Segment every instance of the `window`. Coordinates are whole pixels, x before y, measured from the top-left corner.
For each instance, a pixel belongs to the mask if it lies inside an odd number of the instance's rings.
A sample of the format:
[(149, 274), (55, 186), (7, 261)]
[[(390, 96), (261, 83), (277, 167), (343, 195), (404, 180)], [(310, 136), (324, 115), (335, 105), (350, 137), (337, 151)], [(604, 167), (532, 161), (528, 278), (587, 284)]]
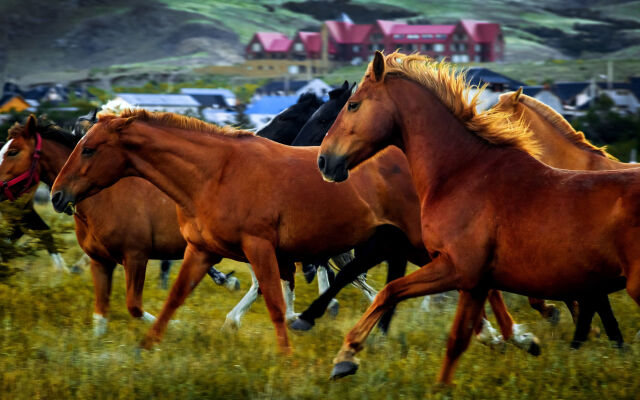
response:
[(262, 49), (262, 47), (260, 43), (256, 42), (254, 43), (253, 43), (251, 47), (252, 51), (256, 52), (260, 52)]
[(447, 37), (447, 35), (445, 34), (436, 34), (436, 36), (434, 36), (438, 39), (446, 39)]
[(417, 50), (417, 46), (414, 44), (409, 44), (407, 45), (406, 45), (408, 53), (409, 52), (413, 52)]
[(407, 39), (419, 39), (420, 37), (420, 35), (416, 34), (408, 34), (407, 37)]
[(421, 35), (423, 39), (432, 39), (433, 37), (433, 35), (431, 34), (423, 34)]
[(455, 40), (463, 41), (467, 40), (467, 36), (464, 34), (456, 34), (454, 37)]
[(379, 41), (383, 38), (383, 35), (380, 33), (375, 33), (371, 35), (370, 34), (370, 39), (372, 42)]
[(481, 56), (479, 55), (475, 55), (474, 61), (477, 62), (481, 62), (482, 60)]
[(360, 51), (360, 46), (358, 45), (353, 45), (352, 50), (355, 53), (359, 53)]
[(445, 49), (445, 45), (440, 43), (437, 43), (433, 45), (433, 50), (436, 52), (443, 52)]
[(467, 49), (467, 45), (463, 43), (458, 43), (457, 48), (458, 51), (466, 51)]
[(298, 42), (294, 44), (294, 51), (298, 52), (302, 52), (304, 51), (304, 47), (302, 43)]
[(404, 38), (404, 35), (400, 34), (394, 34), (393, 37), (395, 39), (400, 39)]
[(475, 44), (474, 47), (475, 52), (480, 52), (482, 50), (482, 46), (479, 44)]
[(432, 45), (428, 44), (423, 44), (422, 46), (422, 50), (425, 51), (431, 51), (432, 49)]

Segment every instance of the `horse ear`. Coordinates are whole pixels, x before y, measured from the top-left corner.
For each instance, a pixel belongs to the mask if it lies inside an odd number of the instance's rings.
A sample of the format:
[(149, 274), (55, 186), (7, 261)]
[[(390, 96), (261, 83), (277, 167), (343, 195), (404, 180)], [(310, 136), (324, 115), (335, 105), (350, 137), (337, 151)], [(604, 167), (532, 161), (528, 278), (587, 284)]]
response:
[(26, 121), (25, 126), (23, 132), (23, 136), (26, 138), (30, 138), (35, 137), (37, 128), (37, 120), (35, 115), (34, 114), (30, 114)]
[(354, 82), (354, 83), (351, 87), (349, 91), (348, 92), (350, 97), (356, 90), (357, 92), (358, 86), (357, 82)]
[(376, 51), (374, 56), (373, 65), (373, 70), (375, 81), (381, 81), (384, 75), (385, 66), (384, 63), (385, 63), (383, 54), (379, 51)]
[(344, 91), (348, 89), (349, 87), (349, 83), (346, 79), (345, 82), (342, 84), (341, 89)]
[(518, 102), (519, 98), (522, 93), (523, 89), (521, 86), (515, 93), (514, 92), (513, 99), (514, 103), (517, 102)]
[(93, 123), (97, 122), (97, 117), (98, 109), (96, 108), (89, 113), (89, 120)]
[(110, 124), (113, 130), (119, 133), (125, 129), (135, 121), (135, 117), (128, 117), (126, 118), (114, 118), (111, 122)]

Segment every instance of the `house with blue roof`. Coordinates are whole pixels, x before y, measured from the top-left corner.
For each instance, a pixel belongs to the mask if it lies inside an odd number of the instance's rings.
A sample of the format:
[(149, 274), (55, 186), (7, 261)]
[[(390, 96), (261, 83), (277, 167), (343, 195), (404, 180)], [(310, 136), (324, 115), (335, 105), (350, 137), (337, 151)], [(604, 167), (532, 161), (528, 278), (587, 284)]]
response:
[(248, 116), (256, 129), (260, 129), (278, 114), (285, 109), (294, 104), (297, 103), (299, 96), (263, 96), (249, 104), (245, 112)]
[(196, 99), (203, 107), (222, 108), (232, 108), (238, 103), (235, 95), (231, 90), (223, 88), (182, 88), (180, 91), (181, 94), (189, 95)]

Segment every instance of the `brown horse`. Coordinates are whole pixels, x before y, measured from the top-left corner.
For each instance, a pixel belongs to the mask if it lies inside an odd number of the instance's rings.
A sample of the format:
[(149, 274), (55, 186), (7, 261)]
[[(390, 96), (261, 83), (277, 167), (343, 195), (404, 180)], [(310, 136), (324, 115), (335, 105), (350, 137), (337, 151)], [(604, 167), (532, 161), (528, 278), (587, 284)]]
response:
[[(556, 168), (575, 170), (617, 170), (633, 168), (638, 168), (638, 164), (629, 164), (620, 162), (602, 148), (596, 147), (587, 140), (582, 132), (578, 132), (558, 113), (547, 105), (532, 97), (522, 94), (522, 88), (515, 92), (502, 94), (494, 108), (510, 114), (510, 121), (515, 122), (521, 120), (525, 122), (538, 142), (538, 151), (537, 158), (546, 164)], [(592, 302), (582, 302), (574, 338), (571, 347), (578, 348), (587, 336), (591, 320), (595, 312), (599, 314), (609, 338), (614, 341), (620, 346), (623, 340), (609, 302), (608, 296), (603, 295), (601, 299), (596, 299)], [(554, 308), (543, 301), (530, 298), (530, 304), (544, 316), (553, 315)], [(571, 312), (574, 308), (573, 302), (567, 303)]]
[(640, 247), (637, 240), (640, 230), (640, 170), (596, 172), (556, 170), (530, 156), (537, 153), (536, 143), (524, 125), (508, 123), (508, 114), (496, 110), (479, 114), (476, 110), (477, 96), (467, 102), (468, 87), (463, 74), (457, 74), (449, 64), (432, 62), (419, 55), (406, 56), (396, 53), (386, 56), (377, 52), (361, 83), (323, 141), (318, 158), (318, 166), (326, 179), (336, 181), (347, 180), (348, 171), (390, 144), (397, 144), (406, 154), (421, 203), (422, 238), (433, 260), (418, 271), (387, 284), (348, 335), (336, 359), (333, 377), (354, 373), (357, 368), (355, 353), (363, 348), (364, 340), (384, 311), (404, 299), (456, 289), (462, 290), (439, 381), (449, 383), (460, 355), (467, 347), (474, 327), (479, 321), (489, 289), (495, 288), (534, 297), (566, 300), (619, 290), (625, 286), (630, 296), (640, 304)]
[[(156, 318), (142, 309), (142, 298), (146, 269), (148, 259), (181, 259), (186, 245), (180, 233), (174, 204), (170, 199), (147, 181), (137, 178), (126, 178), (108, 189), (78, 204), (74, 215), (78, 242), (80, 246), (91, 259), (91, 269), (95, 290), (94, 321), (94, 333), (101, 336), (106, 329), (113, 270), (118, 262), (124, 266), (126, 281), (126, 303), (130, 314), (134, 317), (150, 322)], [(28, 170), (32, 160), (38, 136), (42, 139), (37, 173), (41, 180), (48, 185), (52, 184), (80, 137), (65, 131), (53, 124), (40, 124), (32, 114), (23, 126), (18, 124), (10, 129), (8, 150), (0, 158), (0, 180), (8, 180)]]
[[(301, 148), (285, 146), (243, 131), (221, 128), (194, 119), (167, 113), (151, 113), (140, 110), (127, 112), (118, 117), (102, 116), (76, 147), (54, 183), (52, 200), (58, 212), (90, 196), (98, 194), (125, 176), (139, 176), (154, 183), (179, 205), (178, 221), (187, 243), (183, 264), (162, 311), (142, 344), (147, 348), (160, 339), (171, 316), (201, 279), (209, 265), (224, 257), (251, 262), (275, 327), (280, 348), (288, 351), (289, 345), (284, 318), (284, 303), (279, 277), (293, 282), (293, 262), (339, 254), (367, 240), (381, 228), (392, 225), (406, 234), (415, 255), (412, 259), (426, 259), (426, 254), (420, 238), (418, 200), (409, 177), (406, 159), (399, 149), (390, 149), (361, 169), (352, 182), (337, 186), (324, 182), (316, 168), (317, 148)], [(395, 190), (389, 192), (390, 182)]]

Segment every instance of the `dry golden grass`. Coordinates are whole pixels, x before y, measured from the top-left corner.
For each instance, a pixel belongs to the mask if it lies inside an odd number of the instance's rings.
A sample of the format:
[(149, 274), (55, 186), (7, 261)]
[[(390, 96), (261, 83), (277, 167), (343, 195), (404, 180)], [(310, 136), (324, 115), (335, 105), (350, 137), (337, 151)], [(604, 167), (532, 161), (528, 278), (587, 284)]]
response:
[[(131, 318), (126, 311), (124, 293), (124, 274), (120, 266), (115, 273), (108, 333), (97, 340), (92, 333), (93, 290), (89, 271), (80, 275), (60, 274), (53, 270), (45, 252), (37, 258), (14, 260), (24, 270), (0, 284), (0, 399), (59, 399), (206, 398), (307, 399), (489, 398), (493, 399), (602, 398), (638, 398), (640, 394), (640, 344), (631, 344), (625, 353), (611, 348), (605, 338), (593, 338), (579, 351), (568, 350), (573, 326), (565, 309), (559, 326), (552, 327), (535, 313), (521, 296), (506, 295), (507, 302), (519, 322), (525, 323), (542, 340), (543, 354), (537, 359), (509, 345), (504, 355), (473, 342), (462, 358), (455, 379), (456, 387), (435, 391), (435, 379), (443, 358), (448, 330), (451, 324), (455, 306), (453, 301), (440, 305), (427, 315), (419, 310), (419, 299), (400, 304), (388, 338), (374, 336), (360, 357), (362, 362), (358, 374), (336, 382), (328, 381), (332, 359), (339, 348), (344, 335), (366, 308), (367, 300), (351, 286), (339, 295), (342, 310), (336, 319), (322, 318), (310, 333), (291, 336), (295, 351), (292, 357), (281, 356), (276, 352), (274, 332), (263, 302), (259, 300), (245, 317), (241, 331), (230, 333), (220, 331), (225, 315), (241, 297), (250, 280), (244, 265), (225, 260), (221, 266), (222, 271), (237, 270), (244, 291), (231, 293), (205, 279), (177, 313), (179, 323), (170, 325), (164, 341), (153, 350), (136, 355), (137, 345), (149, 326)], [(611, 298), (625, 338), (631, 341), (640, 327), (640, 310), (622, 291)], [(159, 263), (155, 261), (149, 265), (145, 290), (145, 309), (154, 314), (158, 313), (168, 292), (158, 286)], [(317, 295), (316, 285), (307, 285), (299, 275), (296, 307), (299, 312)], [(371, 284), (381, 289), (385, 268), (377, 268), (370, 275)], [(64, 257), (71, 261), (79, 252), (72, 235), (64, 238), (70, 245)], [(171, 274), (173, 280), (178, 269), (177, 263)]]

